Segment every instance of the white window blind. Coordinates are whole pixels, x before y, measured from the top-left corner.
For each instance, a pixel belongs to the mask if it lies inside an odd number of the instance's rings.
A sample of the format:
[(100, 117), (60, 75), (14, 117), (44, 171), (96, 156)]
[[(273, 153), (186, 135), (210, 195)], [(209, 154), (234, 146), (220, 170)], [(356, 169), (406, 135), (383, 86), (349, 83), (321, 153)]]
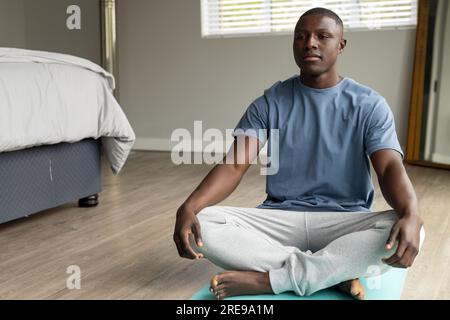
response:
[(203, 37), (251, 34), (280, 33), (292, 32), (301, 14), (314, 7), (324, 7), (332, 10), (339, 15), (343, 22), (346, 30), (361, 30), (395, 28), (417, 26), (417, 0), (370, 0), (312, 1), (290, 0), (201, 0), (202, 28)]

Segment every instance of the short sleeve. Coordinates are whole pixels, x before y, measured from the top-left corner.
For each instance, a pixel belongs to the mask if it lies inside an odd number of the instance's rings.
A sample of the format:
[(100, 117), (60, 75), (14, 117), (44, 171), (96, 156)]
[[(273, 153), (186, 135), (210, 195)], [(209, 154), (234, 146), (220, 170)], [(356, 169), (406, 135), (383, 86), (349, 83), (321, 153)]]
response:
[(366, 154), (369, 156), (376, 151), (383, 149), (392, 149), (400, 153), (402, 158), (405, 156), (402, 150), (396, 133), (394, 117), (388, 104), (384, 98), (381, 98), (375, 105), (372, 111), (369, 115), (364, 138), (365, 150)]
[(251, 136), (259, 139), (262, 145), (266, 144), (267, 139), (268, 123), (268, 107), (267, 102), (264, 96), (262, 96), (252, 102), (236, 126), (232, 134), (235, 137), (240, 135)]

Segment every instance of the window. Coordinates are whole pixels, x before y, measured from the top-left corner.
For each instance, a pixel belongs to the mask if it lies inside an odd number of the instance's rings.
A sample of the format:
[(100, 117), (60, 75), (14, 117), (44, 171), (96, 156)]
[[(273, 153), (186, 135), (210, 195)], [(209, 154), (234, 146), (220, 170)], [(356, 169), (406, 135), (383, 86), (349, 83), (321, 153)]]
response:
[(292, 32), (301, 14), (313, 7), (325, 7), (337, 13), (343, 21), (346, 30), (392, 29), (392, 28), (413, 27), (417, 25), (417, 0), (332, 0), (316, 1), (282, 0), (201, 0), (202, 20), (202, 35), (205, 37), (254, 34), (285, 33)]

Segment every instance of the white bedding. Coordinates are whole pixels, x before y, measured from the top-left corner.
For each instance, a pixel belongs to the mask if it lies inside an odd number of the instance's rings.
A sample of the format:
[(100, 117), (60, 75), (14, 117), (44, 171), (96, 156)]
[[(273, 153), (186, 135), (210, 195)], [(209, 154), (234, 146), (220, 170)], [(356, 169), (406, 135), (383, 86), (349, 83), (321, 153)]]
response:
[(62, 142), (76, 142), (86, 138), (101, 138), (105, 153), (114, 174), (118, 174), (126, 160), (135, 140), (135, 135), (125, 115), (113, 95), (114, 77), (97, 65), (84, 59), (68, 55), (46, 52), (7, 48), (0, 48), (0, 152), (13, 151), (46, 144), (54, 144)]

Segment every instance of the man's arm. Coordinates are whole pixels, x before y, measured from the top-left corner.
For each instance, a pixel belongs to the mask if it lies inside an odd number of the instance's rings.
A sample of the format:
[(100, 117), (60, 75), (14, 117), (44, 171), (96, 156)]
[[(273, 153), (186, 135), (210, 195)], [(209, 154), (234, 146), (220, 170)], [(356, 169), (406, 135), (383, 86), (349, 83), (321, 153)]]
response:
[[(246, 136), (238, 136), (224, 159), (223, 164), (219, 164), (214, 167), (187, 199), (180, 207), (177, 212), (175, 228), (173, 238), (176, 244), (179, 256), (192, 259), (198, 259), (203, 256), (195, 252), (190, 245), (189, 240), (189, 235), (193, 233), (197, 245), (201, 247), (202, 245), (200, 225), (196, 215), (199, 212), (205, 207), (217, 204), (228, 197), (236, 188), (253, 161), (259, 153), (261, 147), (258, 139)], [(245, 139), (245, 148), (239, 148), (238, 139)]]
[(411, 182), (403, 165), (400, 154), (396, 151), (389, 149), (384, 149), (374, 152), (371, 156), (371, 160), (378, 177), (379, 184), (383, 195), (389, 205), (396, 211), (399, 216), (399, 221), (393, 226), (390, 236), (386, 245), (386, 249), (389, 250), (393, 247), (396, 241), (398, 241), (398, 246), (395, 254), (383, 261), (394, 267), (400, 267), (404, 268), (409, 267), (413, 264), (414, 260), (418, 253), (420, 241), (420, 230), (423, 224), (419, 211), (417, 198)]

